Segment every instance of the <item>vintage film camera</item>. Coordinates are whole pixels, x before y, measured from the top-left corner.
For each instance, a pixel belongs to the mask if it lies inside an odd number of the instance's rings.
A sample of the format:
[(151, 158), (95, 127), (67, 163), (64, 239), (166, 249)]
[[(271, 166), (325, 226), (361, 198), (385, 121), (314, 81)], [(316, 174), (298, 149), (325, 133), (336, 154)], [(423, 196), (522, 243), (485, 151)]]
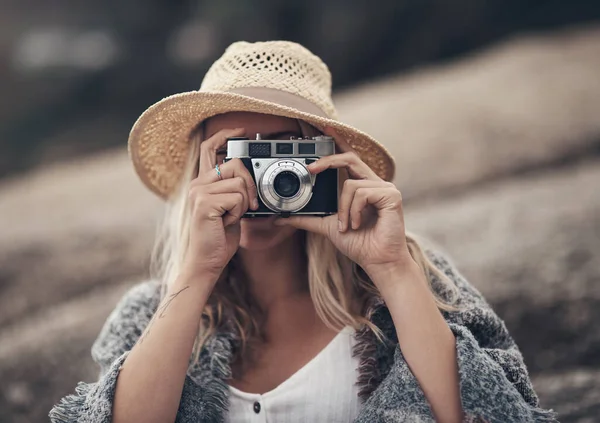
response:
[(226, 161), (237, 158), (242, 161), (254, 179), (257, 187), (259, 207), (257, 210), (248, 210), (243, 217), (257, 217), (278, 214), (284, 217), (295, 214), (322, 216), (336, 213), (338, 209), (338, 169), (328, 169), (316, 175), (310, 173), (306, 166), (324, 156), (332, 155), (336, 152), (333, 137), (324, 136), (297, 138), (292, 137), (288, 140), (263, 140), (258, 133), (254, 141), (243, 137), (228, 138)]

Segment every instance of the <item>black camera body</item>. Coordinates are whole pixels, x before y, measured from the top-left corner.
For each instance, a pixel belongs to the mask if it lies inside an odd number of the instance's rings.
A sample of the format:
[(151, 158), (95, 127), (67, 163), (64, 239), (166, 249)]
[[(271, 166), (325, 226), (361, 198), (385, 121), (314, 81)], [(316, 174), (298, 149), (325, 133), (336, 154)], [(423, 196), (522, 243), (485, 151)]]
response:
[(333, 138), (325, 136), (298, 138), (293, 137), (288, 140), (263, 140), (258, 133), (255, 140), (240, 137), (228, 138), (225, 162), (238, 157), (244, 164), (253, 178), (257, 188), (259, 206), (257, 210), (248, 210), (243, 217), (256, 217), (277, 214), (285, 217), (295, 214), (322, 216), (338, 213), (338, 177), (339, 173), (337, 169), (328, 169), (316, 175), (311, 174), (306, 166), (324, 156), (335, 154), (335, 144)]

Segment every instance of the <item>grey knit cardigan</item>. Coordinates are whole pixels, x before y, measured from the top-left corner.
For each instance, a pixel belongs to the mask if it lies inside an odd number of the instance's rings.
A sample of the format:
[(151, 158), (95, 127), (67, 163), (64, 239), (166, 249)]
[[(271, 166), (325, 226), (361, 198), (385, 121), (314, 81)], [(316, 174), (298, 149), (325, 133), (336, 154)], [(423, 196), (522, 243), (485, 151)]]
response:
[[(438, 268), (448, 276), (458, 288), (460, 311), (442, 313), (455, 336), (460, 380), (460, 394), (466, 421), (498, 423), (517, 422), (556, 422), (556, 414), (551, 410), (541, 409), (521, 354), (504, 323), (494, 312), (479, 292), (465, 280), (447, 256), (436, 250), (426, 249), (426, 253)], [(358, 384), (363, 405), (355, 423), (434, 422), (432, 411), (424, 394), (402, 355), (391, 316), (383, 301), (379, 299), (372, 304), (366, 316), (386, 334), (387, 342), (379, 342), (369, 329), (361, 329), (355, 334), (357, 342), (353, 353), (360, 361)], [(127, 292), (109, 316), (91, 350), (93, 360), (101, 366), (99, 380), (92, 383), (79, 382), (73, 394), (65, 397), (48, 413), (53, 423), (110, 423), (112, 416), (112, 404), (120, 367), (153, 315), (160, 301), (160, 282), (148, 281), (136, 285)], [(228, 378), (231, 374), (230, 361), (237, 342), (232, 330), (225, 328), (209, 339), (202, 351), (198, 364), (189, 366), (175, 423), (223, 422), (228, 406)], [(431, 275), (431, 282), (434, 290), (443, 298), (450, 294), (436, 275)]]

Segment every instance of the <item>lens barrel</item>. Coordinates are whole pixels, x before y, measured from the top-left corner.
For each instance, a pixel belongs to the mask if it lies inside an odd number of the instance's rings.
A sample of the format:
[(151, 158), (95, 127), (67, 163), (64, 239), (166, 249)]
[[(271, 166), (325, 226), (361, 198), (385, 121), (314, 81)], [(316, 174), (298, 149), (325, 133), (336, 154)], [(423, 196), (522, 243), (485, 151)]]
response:
[(313, 179), (305, 163), (308, 159), (300, 158), (287, 158), (283, 159), (265, 160), (264, 167), (255, 165), (260, 164), (262, 159), (252, 159), (255, 173), (258, 172), (257, 177), (257, 186), (260, 197), (266, 207), (275, 212), (295, 212), (300, 210), (305, 207), (312, 197)]
[(288, 171), (283, 171), (276, 175), (273, 182), (273, 187), (276, 193), (282, 197), (286, 198), (290, 198), (296, 195), (300, 188), (300, 181), (298, 177), (294, 172)]

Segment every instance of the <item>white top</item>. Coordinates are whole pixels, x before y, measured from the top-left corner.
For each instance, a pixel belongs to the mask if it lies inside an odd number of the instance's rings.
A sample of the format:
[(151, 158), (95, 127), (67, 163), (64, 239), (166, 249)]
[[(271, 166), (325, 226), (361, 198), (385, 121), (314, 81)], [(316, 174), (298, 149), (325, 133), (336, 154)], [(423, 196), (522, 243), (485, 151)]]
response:
[(303, 367), (271, 391), (261, 394), (243, 392), (230, 385), (230, 404), (226, 422), (279, 423), (303, 423), (314, 422), (347, 423), (353, 421), (358, 414), (361, 405), (358, 396), (357, 380), (359, 363), (358, 358), (352, 358), (352, 351), (355, 341), (353, 328), (347, 327), (339, 332), (331, 342)]

